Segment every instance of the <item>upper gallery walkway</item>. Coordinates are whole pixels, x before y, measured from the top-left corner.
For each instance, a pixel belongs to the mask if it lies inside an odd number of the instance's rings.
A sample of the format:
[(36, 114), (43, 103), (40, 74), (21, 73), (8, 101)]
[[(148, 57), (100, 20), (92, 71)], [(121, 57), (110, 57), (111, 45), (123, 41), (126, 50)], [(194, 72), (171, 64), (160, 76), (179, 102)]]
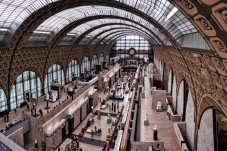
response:
[[(164, 142), (164, 146), (166, 151), (180, 151), (181, 149), (177, 139), (176, 132), (175, 134), (173, 123), (167, 116), (166, 109), (162, 112), (155, 112), (157, 111), (152, 109), (152, 99), (150, 82), (149, 75), (150, 77), (149, 73), (148, 75), (144, 77), (145, 97), (146, 98), (141, 98), (141, 102), (140, 127), (140, 141), (143, 142), (154, 142), (153, 135), (153, 130), (155, 126), (156, 125), (157, 125), (158, 135), (158, 141)], [(148, 117), (149, 125), (147, 126), (144, 125), (144, 121), (146, 114), (146, 110)]]

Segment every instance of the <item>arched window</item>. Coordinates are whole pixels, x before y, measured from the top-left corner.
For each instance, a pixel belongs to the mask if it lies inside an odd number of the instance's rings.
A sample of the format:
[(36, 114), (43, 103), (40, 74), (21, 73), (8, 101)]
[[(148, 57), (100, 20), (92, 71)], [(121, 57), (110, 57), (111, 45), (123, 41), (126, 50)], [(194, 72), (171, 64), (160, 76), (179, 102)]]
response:
[(96, 55), (94, 55), (92, 59), (91, 68), (94, 69), (94, 65), (98, 63), (98, 59)]
[(105, 61), (108, 61), (109, 59), (109, 55), (106, 55), (105, 57)]
[(73, 81), (72, 80), (72, 79), (74, 76), (79, 77), (79, 65), (77, 61), (76, 60), (72, 60), (69, 65), (67, 72), (67, 82)]
[(30, 94), (31, 98), (37, 98), (41, 96), (42, 94), (42, 90), (41, 81), (37, 74), (35, 72), (31, 71), (24, 71), (23, 73), (19, 75), (14, 83), (14, 84), (12, 88), (10, 98), (10, 107), (12, 111), (14, 109), (20, 107), (21, 103), (22, 103), (28, 100), (26, 98), (26, 94)]
[(104, 54), (100, 54), (99, 61), (100, 64), (102, 64), (104, 60), (103, 55)]
[(83, 60), (81, 67), (81, 73), (85, 73), (85, 71), (90, 71), (90, 62), (88, 58), (89, 57), (85, 57)]
[(7, 99), (4, 91), (0, 86), (0, 112), (7, 110)]
[(53, 66), (48, 69), (48, 72), (45, 78), (45, 93), (47, 93), (50, 89), (50, 87), (51, 83), (55, 81), (61, 84), (61, 85), (65, 84), (64, 74), (63, 70), (61, 66), (57, 64), (54, 64)]
[[(147, 40), (142, 37), (134, 35), (129, 35), (127, 36), (120, 38), (122, 39), (117, 40), (115, 44), (114, 44), (112, 48), (113, 54), (113, 56), (117, 56), (121, 59), (137, 59), (142, 60), (146, 57), (147, 58), (152, 58), (153, 56), (152, 46), (151, 45), (148, 40)], [(129, 55), (129, 50), (130, 48), (134, 48), (136, 51), (135, 55)], [(108, 60), (109, 58), (108, 54), (105, 59)], [(110, 57), (112, 57), (111, 55)]]

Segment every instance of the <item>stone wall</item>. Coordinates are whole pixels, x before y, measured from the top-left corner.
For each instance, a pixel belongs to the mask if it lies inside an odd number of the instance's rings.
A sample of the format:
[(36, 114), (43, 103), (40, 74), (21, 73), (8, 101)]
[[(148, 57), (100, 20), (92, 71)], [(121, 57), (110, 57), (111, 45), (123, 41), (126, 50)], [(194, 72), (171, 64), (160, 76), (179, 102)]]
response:
[(173, 107), (175, 113), (176, 110), (177, 99), (177, 95), (176, 82), (176, 77), (174, 74), (173, 81), (172, 91), (173, 101), (172, 103)]
[[(159, 46), (155, 45), (154, 48), (154, 54), (156, 59), (157, 67), (160, 67), (160, 63), (165, 65), (164, 69), (168, 75), (169, 78), (168, 83), (168, 90), (171, 86), (171, 69), (176, 77), (176, 84), (173, 84), (173, 90), (176, 89), (176, 95), (174, 91), (172, 92), (173, 98), (179, 94), (179, 89), (181, 85), (182, 80), (184, 79), (188, 85), (190, 93), (186, 110), (186, 124), (187, 122), (186, 131), (186, 135), (192, 148), (199, 150), (197, 147), (199, 143), (198, 140), (198, 131), (199, 123), (201, 119), (203, 113), (207, 108), (211, 107), (216, 109), (223, 113), (227, 117), (227, 81), (226, 77), (227, 73), (226, 69), (227, 65), (226, 60), (222, 60), (215, 55), (209, 55), (203, 50), (187, 48), (183, 48), (179, 50), (174, 47), (170, 46)], [(183, 111), (179, 108), (177, 108), (178, 113)], [(211, 120), (213, 116), (209, 116), (209, 120)], [(173, 100), (173, 105), (176, 105), (175, 101)], [(200, 125), (201, 129), (204, 125)]]
[(194, 115), (195, 117), (194, 113), (195, 109), (193, 100), (191, 94), (190, 90), (189, 92), (187, 101), (186, 112), (185, 118), (186, 126), (186, 136), (189, 143), (192, 149), (194, 148), (194, 135), (195, 127), (195, 123), (194, 119), (195, 121)]
[(214, 141), (213, 124), (213, 113), (212, 109), (209, 109), (205, 111), (203, 115), (201, 120), (200, 125), (198, 132), (198, 143), (197, 150), (200, 151), (214, 151)]
[(156, 106), (159, 101), (161, 101), (162, 105), (162, 108), (165, 109), (166, 109), (167, 106), (166, 101), (166, 90), (153, 90), (152, 93), (152, 109), (155, 110), (156, 110)]
[(181, 82), (181, 83), (178, 94), (177, 99), (177, 114), (181, 116), (183, 115), (183, 111), (184, 101), (184, 93), (183, 82)]
[(19, 129), (13, 133), (8, 136), (8, 138), (12, 140), (16, 143), (23, 148), (24, 148), (24, 139), (23, 135), (24, 137), (23, 132), (23, 128), (21, 128)]
[[(89, 59), (95, 55), (99, 57), (102, 53), (105, 57), (110, 49), (110, 45), (102, 45), (77, 45), (72, 51), (70, 46), (56, 46), (51, 52), (48, 47), (23, 48), (19, 50), (17, 50), (11, 62), (10, 62), (12, 51), (2, 50), (0, 52), (0, 85), (2, 89), (6, 92), (6, 96), (9, 104), (9, 98), (10, 90), (14, 82), (19, 75), (22, 71), (29, 70), (33, 71), (37, 73), (41, 80), (42, 88), (44, 84), (44, 79), (49, 67), (50, 67), (54, 64), (58, 64), (62, 66), (65, 76), (67, 71), (67, 68), (72, 59), (76, 59), (80, 64), (84, 56), (89, 56)], [(9, 68), (11, 64), (11, 69)], [(50, 54), (48, 55), (49, 50)], [(10, 71), (10, 76), (9, 74)]]

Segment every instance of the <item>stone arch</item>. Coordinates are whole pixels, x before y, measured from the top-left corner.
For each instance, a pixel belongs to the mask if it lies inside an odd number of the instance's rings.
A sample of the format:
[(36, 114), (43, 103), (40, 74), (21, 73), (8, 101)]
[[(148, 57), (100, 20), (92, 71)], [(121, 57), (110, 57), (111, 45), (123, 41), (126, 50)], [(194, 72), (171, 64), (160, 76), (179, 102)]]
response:
[[(53, 64), (49, 67), (48, 68), (46, 73), (44, 77), (44, 91), (45, 93), (48, 92), (50, 84), (50, 81), (56, 80), (53, 78), (53, 73), (52, 75), (49, 79), (48, 75), (49, 69), (53, 67), (54, 65), (59, 66), (61, 67), (59, 68), (63, 71), (63, 75), (62, 75), (62, 73), (60, 77), (61, 79), (59, 79), (59, 77), (57, 76), (58, 78), (57, 79), (59, 83), (63, 85), (65, 84), (66, 78), (66, 71), (62, 68), (65, 67), (61, 64), (57, 64), (59, 63), (57, 60), (57, 62)], [(57, 72), (55, 71), (59, 72), (59, 70), (57, 69), (53, 72)], [(59, 80), (61, 80), (60, 83)], [(64, 76), (65, 77), (61, 77), (63, 76)], [(57, 74), (58, 75), (58, 72)]]
[(42, 75), (36, 66), (29, 65), (31, 66), (26, 67), (19, 72), (13, 79), (13, 81), (11, 85), (10, 86), (9, 90), (11, 90), (14, 83), (19, 75), (25, 71), (32, 71), (36, 73), (39, 77), (41, 81), (42, 87), (44, 82), (43, 80), (43, 76)]
[(63, 70), (64, 74), (65, 77), (66, 73), (66, 67), (65, 67), (63, 62), (61, 61), (54, 61), (54, 62), (48, 65), (44, 72), (43, 78), (45, 79), (45, 77), (50, 67), (51, 67), (55, 64), (60, 65)]
[[(6, 110), (2, 110), (2, 106), (3, 108), (5, 107), (7, 107), (5, 109), (8, 110), (9, 109), (8, 105), (9, 103), (8, 102), (8, 98), (9, 94), (8, 96), (7, 93), (5, 92), (7, 92), (5, 87), (3, 83), (0, 81), (0, 91), (1, 89), (3, 94), (4, 93), (3, 97), (4, 96), (2, 99), (0, 96), (1, 100), (0, 98), (1, 104), (0, 112), (4, 111)], [(6, 105), (3, 107), (3, 103), (4, 104)]]
[(7, 89), (5, 85), (1, 80), (0, 78), (0, 86), (3, 90), (7, 98), (8, 98), (9, 94), (9, 91), (8, 93)]
[(23, 70), (22, 70), (13, 83), (13, 84), (10, 89), (10, 94), (8, 98), (9, 102), (8, 107), (9, 110), (15, 109), (19, 107), (25, 103), (27, 101), (32, 101), (32, 98), (38, 98), (43, 95), (42, 91), (43, 87), (42, 80), (40, 76), (36, 71), (30, 67), (28, 67)]
[[(66, 81), (68, 82), (72, 81), (70, 80), (74, 78), (73, 77), (81, 75), (80, 74), (80, 66), (78, 61), (76, 60), (78, 59), (72, 59), (67, 65), (67, 69), (66, 73), (67, 71), (66, 77)], [(77, 65), (76, 64), (76, 68), (71, 68), (69, 67), (73, 67), (69, 65), (74, 61), (76, 61)], [(74, 72), (74, 75), (72, 75), (72, 72)], [(71, 70), (71, 74), (70, 72)], [(75, 72), (76, 70), (76, 74)]]
[(207, 94), (206, 94), (202, 96), (200, 103), (198, 106), (198, 112), (197, 116), (198, 128), (200, 125), (200, 123), (202, 116), (206, 109), (211, 108), (215, 109), (221, 112), (222, 113), (226, 116), (227, 116), (227, 112), (224, 110), (223, 109), (219, 103), (217, 103), (217, 102), (211, 95)]
[[(189, 86), (186, 80), (187, 79), (182, 79), (180, 83), (179, 81), (180, 85), (177, 89), (177, 104), (176, 108), (177, 114), (181, 115), (182, 117), (182, 121), (185, 121), (186, 110), (188, 98), (189, 96)], [(194, 104), (193, 106), (195, 106)]]

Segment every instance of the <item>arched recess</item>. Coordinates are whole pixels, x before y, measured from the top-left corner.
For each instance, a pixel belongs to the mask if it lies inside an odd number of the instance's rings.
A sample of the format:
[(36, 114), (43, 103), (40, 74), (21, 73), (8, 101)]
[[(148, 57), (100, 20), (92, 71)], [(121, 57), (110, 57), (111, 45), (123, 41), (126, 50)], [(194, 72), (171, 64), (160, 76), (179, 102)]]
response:
[(41, 96), (42, 96), (42, 86), (40, 78), (36, 72), (30, 71), (25, 71), (19, 75), (14, 83), (14, 84), (12, 87), (10, 95), (10, 110), (16, 109), (17, 108), (21, 106), (22, 104), (23, 103), (27, 101), (31, 101), (32, 98), (36, 99), (37, 98)]
[(100, 65), (101, 63), (101, 66), (104, 60), (103, 54), (101, 53), (98, 60), (99, 62)]
[(67, 71), (67, 76), (66, 81), (68, 82), (72, 81), (72, 78), (75, 77), (79, 77), (80, 75), (79, 63), (78, 62), (75, 58), (74, 60), (72, 60), (69, 64)]
[(60, 65), (56, 64), (53, 64), (48, 70), (47, 74), (45, 75), (44, 88), (45, 93), (49, 92), (50, 90), (50, 86), (52, 82), (56, 82), (62, 85), (66, 84), (65, 83), (65, 78), (63, 69)]
[(171, 89), (173, 100), (172, 101), (172, 105), (175, 113), (176, 113), (177, 101), (177, 93), (176, 89), (177, 87), (176, 80), (176, 76), (177, 75), (173, 74), (172, 79), (172, 91)]
[(187, 100), (189, 91), (189, 87), (185, 79), (183, 79), (180, 84), (180, 86), (178, 92), (177, 99), (176, 110), (178, 115), (181, 115), (182, 119), (182, 121), (185, 121), (186, 108), (187, 104)]
[(2, 113), (8, 109), (7, 100), (6, 94), (4, 90), (1, 86), (1, 83), (0, 86), (0, 113)]
[(163, 86), (162, 85), (163, 90), (167, 90), (168, 92), (168, 72), (166, 68), (166, 64), (164, 62), (163, 68), (163, 72), (162, 76)]
[(106, 54), (105, 59), (106, 62), (109, 62), (109, 54)]
[(99, 63), (98, 62), (98, 59), (96, 55), (94, 55), (91, 62), (91, 69), (94, 69), (95, 64)]
[(170, 94), (171, 96), (172, 94), (172, 89), (173, 83), (173, 79), (174, 73), (172, 68), (169, 73), (168, 80), (168, 91)]
[[(216, 150), (220, 151), (224, 146), (224, 151), (226, 151), (227, 147), (226, 146), (226, 141), (222, 142), (224, 140), (222, 139), (227, 140), (227, 115), (225, 111), (210, 95), (204, 95), (202, 98), (201, 102), (199, 105), (199, 109), (197, 117), (198, 123), (198, 129), (197, 146), (197, 150), (202, 149), (204, 149), (208, 151), (215, 150)], [(221, 148), (220, 144), (223, 144)], [(225, 131), (220, 131), (223, 130)]]
[(227, 140), (227, 117), (221, 112), (217, 110), (213, 111), (215, 112), (214, 123), (214, 137), (215, 135), (214, 140), (215, 141), (214, 144), (215, 150), (222, 151), (226, 151), (227, 149), (227, 142), (226, 144)]
[(161, 76), (161, 81), (163, 81), (162, 77), (163, 77), (164, 66), (164, 62), (163, 64), (162, 60), (160, 60), (159, 67), (159, 72)]
[(207, 108), (204, 112), (201, 118), (200, 125), (198, 131), (198, 135), (197, 150), (215, 151), (214, 140), (214, 110), (211, 108)]
[(88, 71), (90, 71), (90, 61), (88, 57), (84, 57), (84, 58), (81, 65), (81, 73), (83, 73), (83, 74), (87, 72)]
[(194, 137), (195, 131), (195, 110), (194, 101), (191, 94), (190, 90), (189, 89), (188, 94), (186, 108), (185, 120), (186, 124), (186, 136), (187, 140), (190, 145), (190, 146), (193, 150), (195, 148), (194, 144), (195, 145), (194, 141), (195, 135)]

